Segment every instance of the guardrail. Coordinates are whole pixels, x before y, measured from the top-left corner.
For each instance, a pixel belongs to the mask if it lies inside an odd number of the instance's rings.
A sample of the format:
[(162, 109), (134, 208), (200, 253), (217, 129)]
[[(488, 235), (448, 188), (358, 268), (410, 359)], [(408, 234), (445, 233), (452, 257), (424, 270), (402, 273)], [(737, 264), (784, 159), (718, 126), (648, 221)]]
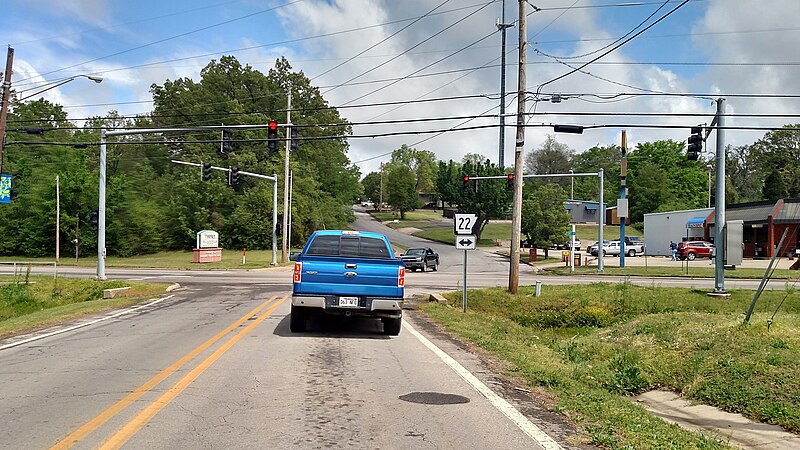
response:
[(54, 279), (57, 278), (57, 262), (28, 262), (6, 261), (0, 261), (0, 266), (5, 265), (9, 265), (13, 267), (13, 275), (16, 280), (17, 275), (21, 276), (27, 268), (29, 268), (34, 265), (47, 266), (52, 265), (53, 269), (53, 273)]

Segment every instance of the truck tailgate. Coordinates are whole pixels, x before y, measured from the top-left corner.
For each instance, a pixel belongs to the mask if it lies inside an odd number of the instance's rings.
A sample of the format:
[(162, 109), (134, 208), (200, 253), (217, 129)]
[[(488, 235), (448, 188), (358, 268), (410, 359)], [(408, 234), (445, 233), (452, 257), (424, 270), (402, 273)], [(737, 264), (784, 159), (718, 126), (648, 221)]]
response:
[(298, 263), (302, 265), (300, 281), (294, 283), (294, 294), (320, 294), (380, 297), (403, 297), (403, 287), (398, 285), (398, 272), (402, 265), (401, 261), (394, 259), (387, 259), (349, 258), (322, 256), (306, 256)]

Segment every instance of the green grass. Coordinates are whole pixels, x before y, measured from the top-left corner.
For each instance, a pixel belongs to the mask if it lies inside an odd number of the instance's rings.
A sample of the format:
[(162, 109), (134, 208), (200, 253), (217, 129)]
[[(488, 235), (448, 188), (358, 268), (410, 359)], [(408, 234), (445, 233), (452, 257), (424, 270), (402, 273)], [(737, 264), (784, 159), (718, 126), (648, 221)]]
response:
[[(709, 297), (704, 290), (640, 287), (628, 284), (596, 284), (588, 286), (544, 286), (540, 298), (533, 297), (533, 288), (523, 287), (517, 296), (500, 289), (469, 291), (469, 312), (460, 313), (460, 294), (447, 295), (450, 304), (426, 303), (421, 308), (448, 330), (509, 362), (508, 375), (525, 378), (531, 387), (548, 391), (556, 398), (552, 409), (568, 416), (588, 434), (595, 445), (616, 449), (661, 448), (701, 449), (728, 448), (723, 444), (665, 423), (642, 409), (630, 397), (652, 389), (669, 389), (692, 399), (766, 423), (777, 424), (794, 432), (800, 432), (800, 315), (800, 298), (797, 291), (767, 291), (762, 295), (750, 325), (742, 325), (743, 314), (752, 299), (753, 291), (734, 291), (728, 300)], [(769, 329), (766, 322), (776, 310), (774, 322)]]
[[(423, 210), (421, 209), (412, 211), (406, 212), (404, 221), (428, 221), (443, 218), (442, 210)], [(374, 211), (370, 211), (370, 214), (377, 220), (384, 222), (396, 219), (400, 220), (400, 214), (389, 211), (384, 211), (380, 212)]]
[[(106, 267), (145, 268), (198, 269), (257, 269), (271, 266), (272, 256), (271, 250), (248, 250), (246, 256), (246, 264), (242, 265), (242, 249), (224, 249), (222, 253), (222, 261), (211, 263), (192, 263), (192, 251), (179, 251), (163, 252), (126, 258), (118, 257), (106, 257)], [(68, 266), (95, 267), (97, 259), (96, 257), (80, 258), (76, 265), (74, 258), (61, 258), (59, 265)], [(0, 262), (45, 262), (52, 263), (55, 259), (49, 258), (0, 257)], [(279, 265), (287, 265), (291, 263), (281, 264), (281, 251), (279, 247), (276, 258)], [(294, 252), (301, 249), (293, 249)]]
[[(694, 263), (690, 263), (688, 270), (677, 262), (675, 266), (628, 266), (621, 268), (605, 263), (602, 275), (615, 276), (675, 277), (704, 278), (715, 278), (715, 271), (714, 266), (709, 266), (705, 259)], [(761, 279), (766, 269), (752, 268), (738, 268), (734, 270), (724, 270), (725, 278), (737, 279)], [(570, 272), (569, 268), (558, 267), (543, 269), (550, 274), (561, 275), (578, 275), (582, 274), (593, 275), (598, 275), (597, 265), (586, 267), (576, 267), (574, 272)], [(787, 280), (791, 281), (800, 279), (800, 271), (777, 269), (772, 274), (772, 280)]]
[[(168, 284), (158, 283), (131, 282), (119, 280), (97, 281), (89, 279), (65, 278), (54, 278), (50, 276), (31, 276), (21, 275), (15, 280), (11, 277), (3, 277), (0, 287), (0, 336), (7, 335), (110, 309), (137, 303), (163, 293)], [(119, 294), (115, 299), (102, 300), (103, 289), (126, 287), (132, 288)]]

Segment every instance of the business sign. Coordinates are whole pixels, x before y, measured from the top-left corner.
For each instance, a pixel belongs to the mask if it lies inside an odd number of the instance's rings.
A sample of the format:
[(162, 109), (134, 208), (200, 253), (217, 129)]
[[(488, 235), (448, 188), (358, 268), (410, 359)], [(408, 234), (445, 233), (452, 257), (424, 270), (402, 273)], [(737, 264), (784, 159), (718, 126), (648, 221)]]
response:
[(477, 215), (469, 213), (454, 213), (454, 234), (459, 235), (473, 235), (473, 229), (477, 223)]
[(6, 203), (6, 204), (10, 203), (11, 187), (11, 182), (12, 176), (4, 174), (0, 176), (0, 203)]
[(219, 248), (219, 238), (218, 233), (212, 230), (203, 230), (197, 233), (197, 248)]

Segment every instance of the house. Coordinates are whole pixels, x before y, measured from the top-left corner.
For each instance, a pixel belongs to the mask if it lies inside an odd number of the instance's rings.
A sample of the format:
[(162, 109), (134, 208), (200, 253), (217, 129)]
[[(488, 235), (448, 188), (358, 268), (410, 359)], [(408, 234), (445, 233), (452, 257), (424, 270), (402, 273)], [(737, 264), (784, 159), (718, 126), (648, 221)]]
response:
[[(590, 201), (578, 200), (567, 200), (564, 204), (566, 209), (571, 215), (570, 223), (580, 224), (581, 223), (597, 223), (599, 214), (602, 214), (598, 211), (599, 207), (599, 203)], [(603, 207), (608, 206), (604, 202)]]

